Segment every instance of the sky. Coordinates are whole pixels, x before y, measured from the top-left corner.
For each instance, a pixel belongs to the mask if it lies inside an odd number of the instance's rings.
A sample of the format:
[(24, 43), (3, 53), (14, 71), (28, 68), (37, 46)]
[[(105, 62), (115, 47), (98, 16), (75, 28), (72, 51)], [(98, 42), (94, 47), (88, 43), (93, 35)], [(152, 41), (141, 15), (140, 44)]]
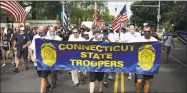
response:
[[(128, 18), (130, 18), (130, 17), (132, 14), (130, 9), (130, 5), (134, 2), (108, 2), (108, 8), (110, 12), (110, 15), (114, 15), (114, 16), (118, 15), (121, 10), (126, 3), (126, 6)], [(117, 12), (115, 12), (115, 8), (117, 8)]]

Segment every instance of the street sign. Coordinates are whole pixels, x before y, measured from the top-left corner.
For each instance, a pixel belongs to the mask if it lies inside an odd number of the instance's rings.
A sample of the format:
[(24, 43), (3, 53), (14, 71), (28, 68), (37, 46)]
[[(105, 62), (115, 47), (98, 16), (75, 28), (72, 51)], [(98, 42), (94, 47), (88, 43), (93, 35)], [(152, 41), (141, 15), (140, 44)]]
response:
[(157, 15), (157, 19), (161, 19), (161, 15)]

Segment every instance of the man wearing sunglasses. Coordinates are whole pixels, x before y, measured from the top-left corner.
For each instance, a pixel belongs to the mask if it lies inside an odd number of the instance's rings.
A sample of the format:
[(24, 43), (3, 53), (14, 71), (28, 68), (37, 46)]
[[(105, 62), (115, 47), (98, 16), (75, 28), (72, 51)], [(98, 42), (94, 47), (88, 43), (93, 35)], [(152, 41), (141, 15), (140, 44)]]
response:
[[(81, 83), (84, 84), (84, 78), (82, 77), (86, 77), (81, 75), (84, 75), (80, 73), (82, 72), (76, 70), (72, 70), (71, 72), (72, 78), (73, 83), (74, 81), (73, 87), (77, 87), (79, 84), (79, 75), (80, 77)], [(72, 30), (72, 34), (69, 39), (68, 41), (85, 41), (83, 39), (79, 34), (79, 32), (77, 28), (73, 28)]]
[[(140, 93), (140, 91), (142, 84), (142, 80), (144, 80), (144, 87), (143, 90), (144, 88), (144, 93), (148, 93), (149, 89), (149, 85), (150, 79), (153, 79), (153, 75), (140, 74), (136, 74), (135, 76), (136, 90), (137, 93)], [(143, 34), (144, 32), (143, 37), (142, 35), (139, 39), (139, 42), (150, 42), (159, 41), (157, 39), (151, 36), (151, 29), (152, 31), (150, 24), (146, 23), (144, 26)]]

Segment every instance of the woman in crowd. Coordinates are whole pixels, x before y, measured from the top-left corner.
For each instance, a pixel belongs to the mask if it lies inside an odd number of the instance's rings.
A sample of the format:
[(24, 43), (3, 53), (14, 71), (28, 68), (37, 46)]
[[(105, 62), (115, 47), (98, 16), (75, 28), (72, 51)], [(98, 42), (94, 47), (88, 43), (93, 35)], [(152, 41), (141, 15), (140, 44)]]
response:
[(3, 52), (2, 53), (2, 59), (3, 65), (1, 66), (5, 66), (6, 64), (6, 60), (8, 57), (8, 53), (10, 49), (10, 43), (7, 35), (4, 33), (2, 37), (2, 45), (3, 43), (2, 48)]

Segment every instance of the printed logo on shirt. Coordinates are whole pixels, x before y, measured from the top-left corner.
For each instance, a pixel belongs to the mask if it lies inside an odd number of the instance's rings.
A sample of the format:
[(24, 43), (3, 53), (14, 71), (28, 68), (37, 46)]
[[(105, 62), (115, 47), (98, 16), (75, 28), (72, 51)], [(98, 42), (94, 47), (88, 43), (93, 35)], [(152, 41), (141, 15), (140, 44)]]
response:
[(54, 65), (56, 63), (56, 59), (57, 57), (55, 47), (50, 43), (44, 43), (43, 45), (42, 43), (41, 50), (42, 60), (45, 65), (50, 66)]
[(152, 69), (153, 65), (154, 65), (155, 57), (155, 50), (152, 45), (148, 44), (146, 44), (142, 45), (139, 49), (138, 54), (138, 65), (144, 70), (148, 70)]

